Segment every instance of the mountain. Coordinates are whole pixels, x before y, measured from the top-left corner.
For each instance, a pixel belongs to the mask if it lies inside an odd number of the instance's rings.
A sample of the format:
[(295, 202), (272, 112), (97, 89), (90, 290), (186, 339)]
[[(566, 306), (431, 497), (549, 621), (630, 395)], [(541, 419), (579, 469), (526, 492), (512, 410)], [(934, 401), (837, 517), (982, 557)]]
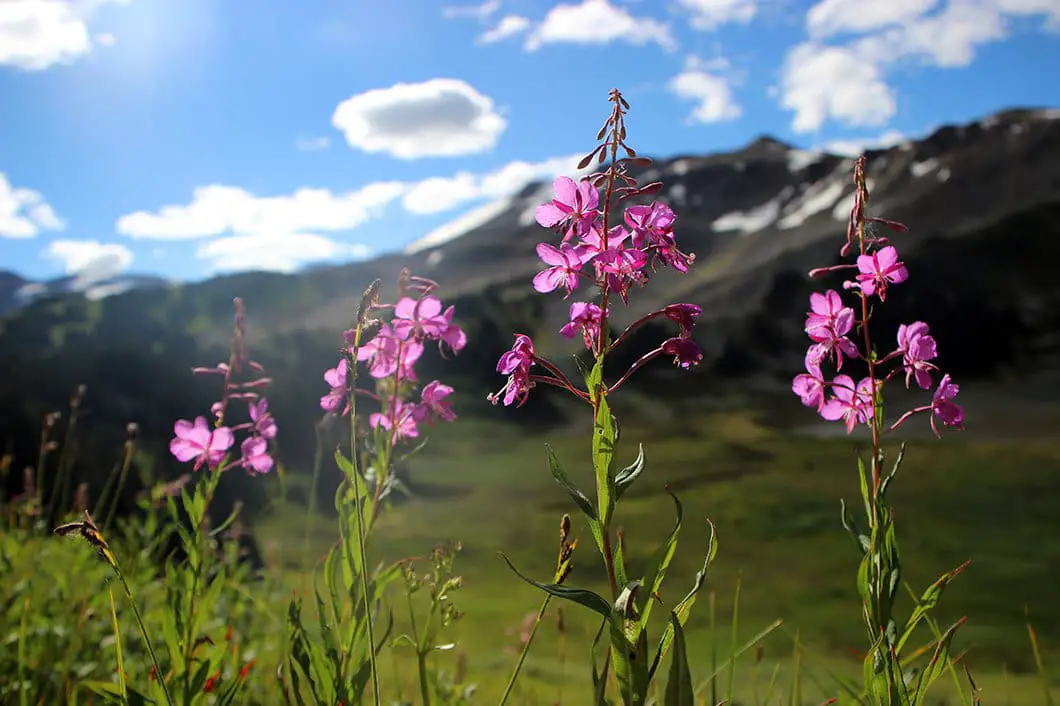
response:
[(14, 273), (0, 271), (0, 316), (22, 308), (37, 300), (67, 295), (80, 295), (92, 300), (100, 299), (135, 290), (163, 286), (168, 281), (159, 277), (144, 275), (118, 275), (102, 277), (88, 277), (76, 275), (66, 276), (45, 281), (29, 281)]
[[(472, 344), (459, 356), (443, 364), (426, 360), (425, 380), (437, 374), (458, 387), (461, 414), (491, 413), (483, 396), (503, 383), (493, 367), (516, 331), (534, 335), (540, 350), (560, 360), (579, 345), (554, 335), (566, 320), (570, 300), (535, 294), (529, 281), (541, 267), (534, 245), (556, 238), (535, 223), (534, 208), (551, 197), (551, 184), (536, 184), (473, 211), (400, 251), (369, 261), (290, 274), (242, 273), (186, 285), (149, 286), (95, 300), (71, 295), (35, 300), (0, 320), (0, 369), (20, 372), (0, 379), (0, 440), (30, 431), (82, 381), (89, 385), (92, 412), (101, 429), (100, 442), (120, 446), (125, 422), (137, 421), (162, 458), (174, 418), (203, 413), (212, 398), (208, 381), (189, 382), (188, 368), (225, 359), (234, 296), (246, 299), (249, 346), (276, 382), (269, 402), (281, 425), (293, 431), (284, 440), (287, 463), (299, 466), (311, 457), (316, 400), (326, 391), (320, 375), (334, 363), (340, 332), (352, 318), (363, 289), (376, 277), (383, 278), (385, 300), (402, 266), (441, 283), (440, 296), (455, 305)], [(908, 233), (888, 233), (910, 270), (910, 280), (895, 289), (875, 321), (889, 338), (900, 321), (927, 320), (939, 344), (942, 365), (965, 382), (1060, 371), (1060, 165), (1060, 110), (1014, 109), (967, 124), (943, 126), (922, 139), (866, 152), (871, 214), (907, 224)], [(666, 158), (632, 175), (665, 183), (657, 198), (671, 203), (679, 217), (675, 230), (682, 249), (698, 257), (689, 275), (661, 272), (615, 316), (618, 326), (649, 310), (679, 300), (703, 306), (697, 336), (707, 355), (692, 375), (662, 363), (644, 369), (641, 382), (699, 396), (729, 387), (752, 384), (789, 396), (790, 377), (800, 369), (807, 341), (802, 329), (809, 293), (825, 286), (807, 279), (810, 268), (837, 263), (853, 198), (852, 158), (798, 149), (764, 135), (735, 152)], [(555, 397), (542, 389), (522, 411), (502, 416), (521, 420), (556, 417)], [(662, 334), (650, 331), (615, 363), (629, 362)], [(13, 275), (0, 275), (0, 298), (19, 283)]]

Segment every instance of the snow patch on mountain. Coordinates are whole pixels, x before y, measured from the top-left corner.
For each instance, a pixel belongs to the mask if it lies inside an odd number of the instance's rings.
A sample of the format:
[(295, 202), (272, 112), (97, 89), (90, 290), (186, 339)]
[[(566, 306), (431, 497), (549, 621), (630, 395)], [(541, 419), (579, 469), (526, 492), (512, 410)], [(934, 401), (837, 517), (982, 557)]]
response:
[(800, 226), (811, 217), (830, 208), (841, 198), (846, 186), (846, 179), (830, 178), (815, 183), (796, 199), (787, 205), (784, 210), (784, 215), (778, 222), (778, 228), (783, 229), (790, 229)]
[(937, 169), (939, 165), (939, 163), (937, 159), (932, 158), (924, 161), (911, 164), (909, 168), (911, 173), (915, 178), (919, 178)]

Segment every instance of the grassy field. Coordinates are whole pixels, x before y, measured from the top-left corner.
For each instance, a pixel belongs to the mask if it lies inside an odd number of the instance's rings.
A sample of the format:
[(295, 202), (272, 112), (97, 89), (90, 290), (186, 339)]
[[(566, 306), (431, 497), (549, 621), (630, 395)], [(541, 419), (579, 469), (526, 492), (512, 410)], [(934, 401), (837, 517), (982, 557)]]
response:
[[(784, 624), (764, 641), (758, 666), (753, 649), (740, 660), (736, 694), (753, 703), (764, 696), (775, 667), (778, 671), (776, 693), (789, 702), (796, 633), (801, 646), (798, 671), (807, 704), (837, 693), (828, 673), (858, 677), (864, 640), (854, 580), (857, 552), (839, 522), (839, 498), (858, 503), (854, 442), (848, 438), (824, 439), (767, 429), (750, 414), (719, 413), (695, 418), (682, 414), (680, 425), (641, 423), (623, 427), (619, 461), (632, 461), (638, 440), (645, 444), (647, 469), (620, 507), (617, 523), (624, 529), (630, 575), (636, 575), (673, 524), (673, 505), (663, 488), (668, 484), (679, 495), (685, 510), (681, 542), (662, 599), (672, 604), (685, 593), (704, 557), (708, 516), (717, 526), (720, 549), (706, 588), (715, 597), (713, 629), (709, 599), (701, 599), (690, 620), (689, 644), (698, 678), (706, 678), (731, 650), (779, 618)], [(1048, 662), (1060, 656), (1060, 611), (1055, 588), (1060, 577), (1060, 534), (1057, 530), (1060, 450), (1051, 438), (979, 441), (972, 435), (954, 435), (944, 440), (910, 439), (906, 459), (890, 496), (897, 513), (905, 579), (919, 592), (938, 575), (969, 559), (972, 565), (943, 595), (940, 624), (968, 615), (956, 643), (990, 704), (1045, 703), (1027, 633), (1028, 616), (1037, 630)], [(456, 565), (465, 582), (455, 599), (465, 615), (451, 634), (458, 648), (437, 658), (479, 685), (479, 703), (494, 701), (515, 661), (520, 622), (540, 606), (542, 595), (510, 572), (499, 555), (502, 550), (528, 575), (548, 581), (554, 565), (560, 516), (570, 510), (580, 542), (570, 583), (605, 592), (603, 568), (570, 500), (548, 473), (544, 448), (546, 439), (579, 486), (592, 490), (585, 429), (536, 437), (510, 426), (462, 421), (447, 428), (412, 463), (412, 483), (425, 488), (422, 496), (389, 508), (379, 525), (372, 550), (377, 559), (424, 555), (439, 541), (460, 540), (464, 546)], [(553, 604), (527, 663), (519, 703), (580, 703), (587, 698), (589, 644), (598, 624), (578, 606)], [(324, 516), (308, 520), (304, 506), (281, 505), (254, 530), (282, 586), (306, 587), (311, 567), (337, 535), (334, 523)], [(393, 666), (409, 697), (414, 691), (414, 675), (399, 657)], [(935, 688), (943, 704), (954, 681), (947, 675)], [(739, 613), (734, 644), (731, 617), (739, 581)], [(556, 630), (555, 608), (563, 608), (565, 633)], [(395, 677), (384, 660), (384, 676)], [(926, 628), (920, 642), (932, 640)]]

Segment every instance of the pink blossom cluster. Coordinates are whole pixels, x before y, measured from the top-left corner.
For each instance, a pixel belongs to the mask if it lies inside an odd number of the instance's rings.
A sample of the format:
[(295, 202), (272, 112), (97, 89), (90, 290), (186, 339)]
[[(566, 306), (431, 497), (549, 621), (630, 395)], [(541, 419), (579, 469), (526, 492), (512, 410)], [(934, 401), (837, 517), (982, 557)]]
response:
[[(853, 265), (847, 264), (813, 270), (810, 276), (818, 277), (844, 269), (858, 269), (855, 279), (843, 282), (843, 288), (856, 294), (862, 312), (859, 318), (854, 308), (845, 304), (840, 293), (832, 289), (812, 295), (804, 329), (812, 343), (805, 354), (805, 371), (795, 376), (791, 388), (805, 406), (813, 408), (827, 421), (844, 421), (849, 434), (859, 424), (872, 424), (878, 394), (885, 382), (903, 371), (907, 389), (913, 381), (924, 391), (934, 386), (933, 374), (939, 371), (933, 362), (938, 356), (937, 346), (927, 324), (921, 321), (900, 325), (897, 334), (897, 348), (882, 357), (870, 359), (849, 336), (856, 329), (866, 331), (871, 299), (876, 296), (881, 303), (885, 301), (889, 287), (907, 281), (908, 271), (897, 250), (885, 237), (869, 238), (863, 235), (865, 222), (881, 223), (897, 231), (905, 231), (904, 225), (882, 219), (866, 218), (863, 211), (862, 183), (859, 184), (843, 254), (848, 254), (860, 241), (861, 251)], [(891, 427), (892, 431), (914, 414), (929, 412), (931, 428), (938, 435), (938, 422), (949, 428), (962, 429), (965, 411), (953, 401), (960, 390), (947, 373), (938, 381), (930, 404), (915, 408), (905, 413)], [(844, 359), (859, 359), (869, 363), (870, 375), (856, 382), (848, 375), (840, 373)], [(824, 362), (833, 362), (836, 375), (829, 381), (821, 370)], [(880, 367), (892, 361), (898, 363), (882, 375)]]
[[(198, 471), (204, 464), (209, 470), (222, 471), (241, 466), (248, 472), (259, 474), (268, 473), (275, 463), (269, 452), (269, 441), (277, 436), (277, 424), (269, 412), (267, 399), (262, 392), (271, 382), (261, 364), (248, 359), (243, 341), (244, 323), (244, 311), (242, 301), (236, 298), (236, 327), (231, 359), (212, 368), (193, 368), (192, 373), (198, 375), (221, 375), (224, 379), (224, 392), (221, 399), (210, 407), (215, 423), (209, 424), (204, 416), (197, 416), (194, 421), (179, 419), (174, 426), (175, 437), (170, 441), (170, 452), (181, 462), (194, 461), (194, 470)], [(230, 402), (246, 403), (248, 421), (234, 425), (226, 425)], [(241, 456), (224, 465), (230, 448), (235, 444), (237, 432), (245, 434), (240, 446)], [(254, 374), (249, 380), (237, 381), (235, 377), (249, 370)]]
[[(581, 335), (587, 349), (599, 356), (616, 346), (629, 332), (652, 319), (665, 316), (680, 325), (680, 335), (666, 340), (659, 347), (637, 361), (614, 387), (623, 383), (633, 371), (657, 355), (670, 355), (679, 367), (688, 368), (702, 361), (702, 351), (692, 337), (694, 322), (702, 310), (693, 304), (673, 304), (641, 318), (605, 349), (602, 334), (609, 315), (608, 298), (614, 292), (626, 303), (633, 285), (643, 286), (660, 264), (682, 273), (687, 272), (695, 256), (679, 250), (673, 230), (677, 215), (665, 204), (654, 200), (650, 205), (633, 205), (625, 208), (623, 223), (607, 228), (605, 216), (609, 204), (602, 203), (596, 180), (585, 178), (578, 182), (563, 175), (553, 182), (554, 198), (535, 209), (538, 224), (563, 235), (559, 244), (540, 243), (535, 250), (546, 267), (532, 279), (535, 290), (544, 294), (561, 288), (567, 298), (586, 281), (599, 292), (599, 302), (575, 301), (570, 305), (569, 320), (560, 330), (562, 337), (571, 338)], [(585, 398), (554, 365), (536, 354), (531, 337), (516, 333), (514, 346), (499, 359), (496, 372), (509, 377), (503, 388), (488, 398), (494, 403), (501, 401), (506, 405), (525, 402), (532, 387), (538, 382), (557, 385)], [(618, 190), (631, 195), (647, 192), (654, 189), (626, 187)], [(548, 372), (540, 375), (530, 373), (536, 364)], [(627, 184), (634, 182), (622, 175)]]
[[(448, 398), (454, 389), (435, 379), (422, 387), (419, 400), (415, 402), (403, 399), (402, 391), (418, 382), (414, 367), (424, 352), (426, 342), (436, 341), (442, 355), (447, 350), (455, 354), (464, 348), (467, 342), (466, 333), (453, 321), (454, 307), (444, 308), (442, 302), (431, 293), (439, 286), (431, 280), (402, 274), (399, 283), (399, 298), (395, 304), (374, 305), (373, 310), (392, 309), (392, 321), (379, 325), (376, 333), (367, 341), (361, 340), (356, 350), (356, 361), (365, 363), (370, 376), (378, 381), (391, 380), (394, 384), (377, 386), (378, 392), (357, 389), (357, 393), (373, 398), (380, 403), (380, 411), (369, 415), (369, 426), (391, 431), (392, 442), (419, 436), (419, 423), (432, 423), (436, 420), (452, 421), (456, 418)], [(348, 376), (350, 361), (349, 355), (354, 350), (356, 329), (345, 331), (346, 352), (335, 367), (327, 370), (323, 376), (330, 389), (320, 400), (321, 408), (330, 413), (348, 414), (350, 409)]]

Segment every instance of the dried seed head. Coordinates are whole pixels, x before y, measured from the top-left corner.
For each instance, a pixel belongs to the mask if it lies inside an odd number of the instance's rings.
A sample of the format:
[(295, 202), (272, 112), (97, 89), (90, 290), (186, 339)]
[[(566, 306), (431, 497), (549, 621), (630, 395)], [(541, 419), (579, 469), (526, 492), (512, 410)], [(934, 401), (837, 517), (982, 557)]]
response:
[(565, 513), (561, 518), (560, 529), (560, 538), (561, 544), (566, 544), (570, 536), (571, 528), (571, 520), (570, 515)]
[[(366, 322), (369, 312), (378, 302), (378, 292), (381, 286), (381, 279), (376, 279), (365, 290), (359, 303), (356, 315), (356, 325), (363, 326)], [(402, 275), (407, 278), (408, 274), (407, 270), (403, 270)]]

